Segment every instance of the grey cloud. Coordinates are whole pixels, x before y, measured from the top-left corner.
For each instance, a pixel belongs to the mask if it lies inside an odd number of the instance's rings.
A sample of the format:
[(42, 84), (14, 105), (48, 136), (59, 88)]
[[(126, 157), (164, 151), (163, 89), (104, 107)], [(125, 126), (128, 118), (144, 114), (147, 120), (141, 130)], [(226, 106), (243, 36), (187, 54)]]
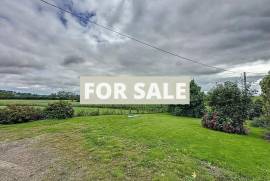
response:
[[(0, 74), (5, 76), (5, 81), (0, 82), (0, 86), (9, 88), (26, 85), (29, 87), (37, 85), (41, 85), (45, 87), (43, 91), (48, 92), (60, 89), (73, 89), (78, 88), (78, 76), (83, 75), (116, 75), (120, 74), (147, 75), (190, 75), (196, 78), (205, 89), (209, 89), (217, 81), (232, 80), (236, 79), (241, 75), (228, 76), (221, 70), (205, 67), (162, 53), (140, 44), (124, 38), (101, 28), (91, 25), (91, 28), (81, 26), (74, 17), (64, 14), (69, 23), (66, 29), (59, 20), (58, 11), (36, 1), (26, 0), (22, 3), (18, 0), (11, 1), (3, 0), (0, 10)], [(270, 55), (270, 25), (270, 1), (266, 0), (251, 1), (241, 0), (230, 0), (226, 1), (206, 0), (199, 3), (195, 0), (170, 0), (164, 1), (146, 0), (123, 0), (107, 1), (93, 0), (75, 1), (66, 1), (66, 3), (72, 2), (75, 9), (81, 12), (92, 11), (96, 12), (95, 21), (104, 25), (113, 26), (120, 31), (151, 43), (159, 47), (196, 60), (203, 63), (224, 68), (236, 68), (260, 60), (262, 64), (269, 65)], [(56, 0), (56, 4), (63, 4), (65, 0)], [(255, 72), (260, 72), (263, 70), (251, 70)], [(251, 75), (255, 80), (260, 79)]]
[(24, 72), (25, 70), (21, 68), (20, 69), (16, 68), (8, 68), (4, 67), (6, 68), (0, 67), (0, 72), (1, 76), (4, 74), (24, 74)]
[(84, 60), (82, 57), (74, 55), (73, 55), (66, 57), (63, 62), (62, 65), (66, 66), (73, 65), (81, 64), (85, 62), (85, 58)]
[[(3, 69), (7, 68), (6, 71), (9, 70), (16, 69), (17, 69), (16, 71), (20, 72), (19, 69), (24, 69), (26, 68), (31, 69), (35, 69), (39, 70), (44, 69), (46, 65), (32, 57), (18, 52), (15, 53), (17, 54), (12, 54), (8, 52), (5, 52), (0, 50), (0, 68)], [(12, 70), (14, 71), (16, 70)]]

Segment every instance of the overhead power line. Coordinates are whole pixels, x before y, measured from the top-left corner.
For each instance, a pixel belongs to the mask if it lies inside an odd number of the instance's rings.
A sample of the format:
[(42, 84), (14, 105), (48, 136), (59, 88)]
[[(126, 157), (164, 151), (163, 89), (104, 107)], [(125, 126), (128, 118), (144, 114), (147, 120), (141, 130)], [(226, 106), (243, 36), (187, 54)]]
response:
[[(96, 25), (97, 26), (112, 32), (121, 36), (137, 42), (151, 48), (161, 52), (181, 59), (182, 60), (184, 60), (197, 64), (210, 68), (214, 68), (215, 69), (233, 73), (239, 74), (239, 72), (232, 71), (227, 69), (215, 66), (210, 65), (190, 58), (185, 57), (173, 52), (160, 48), (152, 44), (142, 40), (136, 38), (130, 35), (126, 34), (123, 33), (114, 29), (113, 27), (109, 26), (105, 26), (90, 20), (73, 12), (60, 7), (56, 5), (51, 3), (44, 0), (39, 0), (42, 2), (50, 6), (65, 12), (70, 14), (81, 19), (83, 19), (88, 22)], [(264, 74), (265, 76), (265, 73), (257, 73), (249, 72), (245, 71), (248, 73), (253, 74)]]

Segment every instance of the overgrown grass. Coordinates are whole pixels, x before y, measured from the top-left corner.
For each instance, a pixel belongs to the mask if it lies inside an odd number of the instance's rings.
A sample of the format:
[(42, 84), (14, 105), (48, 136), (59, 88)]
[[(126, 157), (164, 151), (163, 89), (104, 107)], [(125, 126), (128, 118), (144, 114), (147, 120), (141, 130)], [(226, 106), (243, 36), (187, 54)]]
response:
[[(263, 134), (265, 130), (258, 128), (250, 128), (250, 134), (246, 136), (229, 134), (210, 130), (201, 127), (199, 119), (180, 117), (175, 117), (164, 114), (147, 114), (132, 118), (123, 115), (105, 116), (80, 117), (67, 120), (48, 120), (22, 124), (0, 126), (0, 141), (9, 141), (26, 138), (34, 137), (40, 135), (47, 135), (50, 141), (43, 144), (50, 144), (69, 156), (71, 163), (83, 164), (87, 173), (87, 178), (96, 179), (124, 179), (143, 180), (147, 179), (168, 180), (194, 180), (193, 174), (196, 173), (196, 180), (270, 180), (270, 143), (262, 139)], [(71, 146), (76, 144), (76, 149)], [(76, 161), (71, 161), (76, 158)]]

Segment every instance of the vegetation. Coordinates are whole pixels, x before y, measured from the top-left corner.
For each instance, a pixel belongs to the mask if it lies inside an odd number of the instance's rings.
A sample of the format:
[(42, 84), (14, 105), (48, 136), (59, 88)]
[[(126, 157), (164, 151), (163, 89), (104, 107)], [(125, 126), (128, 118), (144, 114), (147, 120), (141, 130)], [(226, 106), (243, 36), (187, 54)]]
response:
[[(8, 140), (4, 144), (20, 139), (40, 140), (42, 134), (42, 139), (36, 151), (41, 151), (44, 147), (47, 152), (54, 151), (58, 153), (61, 157), (61, 163), (60, 168), (56, 169), (59, 164), (50, 164), (42, 167), (43, 173), (50, 167), (49, 174), (61, 178), (69, 178), (71, 173), (83, 173), (80, 178), (84, 180), (159, 180), (167, 179), (170, 180), (270, 180), (270, 143), (260, 138), (264, 135), (264, 129), (256, 128), (250, 128), (250, 134), (246, 136), (224, 133), (202, 128), (199, 119), (183, 117), (178, 117), (162, 114), (146, 114), (133, 118), (129, 118), (126, 116), (104, 116), (82, 117), (63, 120), (38, 121), (25, 124), (21, 124), (4, 126), (0, 126), (0, 141)], [(194, 172), (196, 176), (194, 179)]]
[(62, 101), (58, 101), (60, 102), (55, 102), (50, 104), (44, 109), (29, 106), (15, 105), (17, 104), (12, 105), (8, 105), (8, 106), (2, 109), (0, 109), (0, 124), (11, 124), (27, 122), (37, 120), (46, 119), (50, 118), (51, 119), (63, 119), (70, 118), (74, 116), (74, 110), (70, 103)]
[[(208, 113), (202, 121), (202, 125), (208, 128), (219, 130), (231, 133), (246, 134), (246, 130), (244, 126), (245, 119), (247, 118), (248, 108), (252, 101), (250, 96), (245, 91), (241, 91), (238, 87), (236, 83), (230, 82), (225, 82), (224, 84), (220, 84), (215, 88), (209, 92), (209, 96), (208, 97), (209, 101), (209, 105), (214, 113)], [(222, 125), (227, 127), (220, 128)]]
[[(158, 113), (163, 113), (168, 112), (168, 106), (166, 105), (80, 105), (80, 103), (69, 100), (65, 100), (65, 101), (70, 103), (74, 109), (75, 110), (75, 114), (76, 116), (79, 112), (80, 114), (78, 115), (85, 115), (89, 113), (90, 114), (93, 112), (97, 111), (98, 108), (99, 110), (101, 115), (109, 115), (109, 114), (113, 115), (118, 114), (116, 115), (123, 114), (128, 114), (130, 109), (133, 114), (137, 114)], [(0, 100), (0, 108), (9, 105), (17, 104), (18, 105), (26, 106), (30, 106), (42, 108), (47, 106), (51, 103), (58, 102), (58, 100), (32, 100), (12, 99), (6, 99), (4, 100)]]
[(252, 126), (257, 127), (267, 128), (270, 127), (270, 117), (262, 116), (261, 117), (257, 117), (252, 120), (251, 123)]
[(63, 101), (58, 102), (52, 103), (47, 106), (44, 111), (44, 114), (46, 118), (55, 119), (61, 119), (72, 118), (74, 115), (74, 110), (71, 104), (67, 102)]
[[(56, 168), (52, 165), (43, 167), (42, 169), (49, 167), (55, 171), (49, 175), (59, 175), (60, 179), (64, 175), (73, 172), (83, 173), (84, 180), (161, 180), (165, 179), (172, 180), (270, 180), (270, 174), (270, 143), (260, 138), (264, 137), (270, 140), (270, 133), (265, 133), (270, 122), (267, 113), (259, 118), (255, 118), (250, 125), (263, 128), (250, 127), (249, 134), (245, 136), (222, 133), (202, 128), (198, 119), (179, 116), (183, 115), (193, 117), (201, 117), (205, 111), (204, 94), (196, 83), (191, 81), (191, 104), (174, 106), (154, 105), (81, 105), (70, 96), (64, 92), (55, 95), (55, 99), (62, 99), (68, 101), (44, 100), (0, 100), (0, 123), (19, 123), (46, 118), (51, 119), (58, 119), (73, 118), (66, 120), (36, 121), (31, 123), (15, 125), (0, 125), (0, 141), (9, 141), (21, 139), (37, 139), (41, 134), (44, 139), (37, 148), (49, 147), (47, 150), (57, 150), (61, 156), (61, 169)], [(225, 132), (242, 134), (246, 133), (245, 119), (260, 116), (267, 106), (263, 96), (263, 102), (259, 99), (251, 100), (251, 93), (240, 90), (235, 83), (227, 82), (225, 84), (219, 85), (208, 94), (207, 102), (210, 110), (203, 118), (202, 123), (203, 127)], [(179, 117), (163, 114), (143, 114), (146, 113), (160, 113), (168, 111)], [(127, 114), (140, 114), (136, 117), (128, 118)], [(75, 115), (84, 117), (71, 118)], [(68, 168), (66, 173), (63, 168)], [(51, 180), (49, 177), (43, 180)], [(10, 105), (16, 103), (21, 105)]]
[(263, 78), (263, 79), (260, 83), (261, 88), (262, 92), (263, 101), (264, 103), (263, 107), (264, 109), (263, 108), (264, 113), (266, 116), (270, 116), (270, 71), (269, 74)]
[(169, 113), (170, 111), (173, 115), (180, 116), (184, 116), (195, 117), (199, 118), (203, 116), (205, 110), (204, 97), (204, 93), (201, 91), (201, 87), (200, 87), (196, 84), (194, 80), (193, 79), (190, 83), (190, 104), (188, 105), (170, 105), (169, 108)]
[(27, 122), (35, 120), (39, 120), (44, 118), (44, 116), (42, 110), (40, 109), (28, 106), (27, 106), (10, 105), (3, 109), (0, 109), (0, 124), (10, 124)]
[(241, 132), (243, 131), (239, 129), (239, 127), (234, 126), (233, 120), (227, 117), (222, 116), (224, 115), (219, 115), (219, 113), (215, 112), (209, 112), (203, 117), (202, 121), (202, 125), (203, 127), (211, 129), (225, 132), (230, 133), (235, 133), (242, 134), (247, 132)]
[(0, 99), (29, 99), (40, 100), (44, 99), (59, 100), (75, 100), (79, 101), (79, 95), (76, 94), (71, 92), (62, 91), (56, 92), (58, 93), (53, 93), (49, 95), (42, 95), (27, 93), (16, 92), (12, 91), (0, 90)]
[(250, 109), (248, 111), (248, 118), (251, 120), (257, 117), (260, 117), (263, 113), (263, 101), (260, 99), (254, 99), (256, 100), (252, 101)]
[(270, 140), (270, 72), (266, 75), (260, 83), (261, 88), (262, 92), (263, 104), (263, 116), (260, 117), (253, 120), (253, 124), (264, 127), (268, 127), (269, 131), (266, 133), (265, 138), (269, 140)]

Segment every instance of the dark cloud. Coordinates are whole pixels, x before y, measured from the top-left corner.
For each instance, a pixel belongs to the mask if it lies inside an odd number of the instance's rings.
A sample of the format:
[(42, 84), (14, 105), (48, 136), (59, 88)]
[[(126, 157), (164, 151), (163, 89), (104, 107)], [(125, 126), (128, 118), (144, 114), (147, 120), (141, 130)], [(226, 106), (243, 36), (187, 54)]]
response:
[[(18, 0), (2, 0), (0, 10), (0, 75), (6, 78), (0, 82), (0, 87), (14, 88), (19, 87), (29, 87), (29, 90), (34, 90), (46, 92), (53, 92), (59, 89), (78, 89), (78, 76), (83, 75), (188, 75), (193, 77), (207, 90), (218, 81), (233, 80), (238, 79), (242, 71), (261, 72), (267, 72), (270, 66), (270, 16), (270, 0), (247, 1), (243, 0), (229, 0), (225, 1), (207, 0), (199, 2), (195, 0), (170, 0), (164, 1), (148, 0), (125, 0), (105, 1), (95, 0), (73, 1), (55, 0), (51, 2), (84, 18), (79, 18), (52, 8), (38, 1), (26, 0), (22, 3)], [(152, 49), (94, 25), (88, 22), (88, 20), (94, 21), (106, 26), (111, 26), (120, 31), (164, 49), (212, 66), (216, 66), (240, 73), (232, 75), (221, 70), (202, 66)], [(253, 77), (252, 81), (256, 82), (260, 77), (249, 74), (247, 75)]]
[(66, 57), (63, 62), (62, 65), (66, 66), (73, 65), (81, 64), (85, 62), (85, 58), (84, 60), (82, 57), (74, 55), (73, 55)]
[(19, 68), (10, 68), (4, 67), (6, 68), (0, 67), (0, 72), (1, 76), (4, 74), (8, 75), (9, 74), (24, 74), (25, 73), (25, 69), (21, 68), (17, 69)]
[(26, 55), (22, 53), (17, 52), (16, 54), (12, 54), (8, 52), (5, 52), (0, 50), (0, 68), (3, 69), (1, 70), (6, 69), (5, 71), (10, 70), (12, 70), (12, 72), (20, 72), (19, 69), (25, 69), (40, 70), (45, 68), (46, 66), (46, 65), (32, 57), (33, 56)]

